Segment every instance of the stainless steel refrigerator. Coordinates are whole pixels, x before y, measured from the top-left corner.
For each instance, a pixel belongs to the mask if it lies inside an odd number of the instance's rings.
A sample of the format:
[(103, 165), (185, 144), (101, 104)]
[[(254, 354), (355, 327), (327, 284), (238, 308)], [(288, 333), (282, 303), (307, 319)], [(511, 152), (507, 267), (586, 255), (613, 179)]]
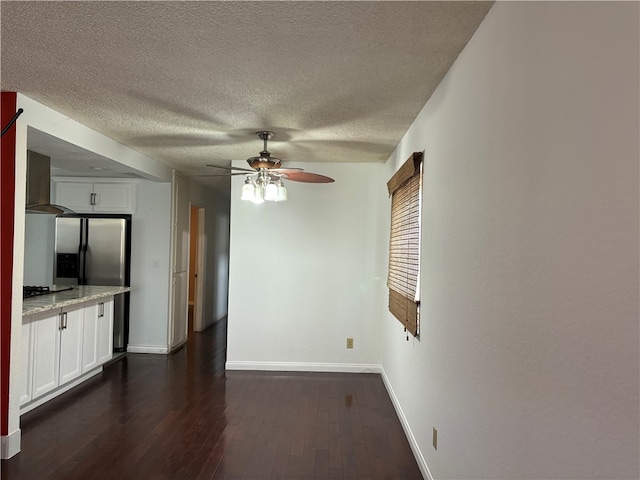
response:
[[(130, 286), (130, 259), (131, 237), (130, 232), (131, 216), (101, 215), (61, 216), (55, 219), (55, 244), (53, 276), (53, 285), (83, 285)], [(114, 351), (119, 352), (126, 350), (128, 331), (129, 293), (114, 296)]]

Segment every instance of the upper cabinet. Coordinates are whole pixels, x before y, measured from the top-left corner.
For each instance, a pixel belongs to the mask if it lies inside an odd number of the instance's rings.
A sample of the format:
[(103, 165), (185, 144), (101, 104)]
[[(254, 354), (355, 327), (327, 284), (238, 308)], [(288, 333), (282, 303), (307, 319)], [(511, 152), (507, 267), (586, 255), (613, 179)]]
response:
[(66, 178), (58, 177), (52, 179), (52, 201), (56, 204), (69, 208), (78, 213), (135, 213), (137, 181), (114, 179), (108, 179)]

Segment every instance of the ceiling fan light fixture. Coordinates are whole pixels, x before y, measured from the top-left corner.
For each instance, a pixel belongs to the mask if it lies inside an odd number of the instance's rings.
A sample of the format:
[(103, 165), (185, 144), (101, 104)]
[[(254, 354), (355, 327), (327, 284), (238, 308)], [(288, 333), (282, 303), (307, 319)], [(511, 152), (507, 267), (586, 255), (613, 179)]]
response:
[[(247, 175), (241, 190), (241, 200), (246, 200), (258, 204), (268, 201), (280, 202), (288, 200), (288, 192), (282, 181), (283, 178), (291, 181), (309, 183), (330, 183), (335, 181), (331, 178), (323, 175), (307, 172), (300, 168), (281, 168), (282, 160), (271, 155), (267, 148), (267, 141), (276, 134), (270, 131), (263, 130), (255, 133), (264, 141), (263, 149), (258, 155), (247, 159), (250, 169), (232, 166), (228, 167), (219, 165), (207, 164), (208, 167), (220, 168), (231, 172), (226, 175)], [(201, 175), (205, 176), (218, 176), (216, 175)]]

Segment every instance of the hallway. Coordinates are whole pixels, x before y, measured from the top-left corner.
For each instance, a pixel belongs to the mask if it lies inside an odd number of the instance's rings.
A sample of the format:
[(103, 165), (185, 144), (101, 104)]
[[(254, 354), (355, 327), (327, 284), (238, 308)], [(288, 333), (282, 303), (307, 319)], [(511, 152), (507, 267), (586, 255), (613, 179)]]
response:
[(190, 334), (186, 347), (169, 356), (134, 354), (107, 367), (102, 374), (21, 417), (22, 452), (8, 461), (2, 461), (2, 478), (7, 480), (30, 479), (167, 479), (395, 479), (410, 480), (422, 477), (379, 374), (225, 372), (226, 319), (203, 332)]

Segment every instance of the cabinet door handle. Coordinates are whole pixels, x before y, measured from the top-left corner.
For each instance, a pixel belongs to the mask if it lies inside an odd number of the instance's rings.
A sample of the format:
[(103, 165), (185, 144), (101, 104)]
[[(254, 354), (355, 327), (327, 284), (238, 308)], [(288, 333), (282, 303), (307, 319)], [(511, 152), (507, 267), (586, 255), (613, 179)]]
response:
[(98, 318), (100, 318), (104, 317), (104, 303), (100, 303), (99, 306), (99, 313)]
[(92, 205), (96, 205), (97, 203), (97, 198), (96, 193), (91, 193), (90, 196), (90, 204)]
[(64, 312), (63, 314), (64, 322), (64, 327), (62, 328), (66, 329), (67, 327), (67, 312)]
[(64, 329), (64, 313), (60, 313), (59, 316), (60, 317), (59, 328), (60, 331)]

